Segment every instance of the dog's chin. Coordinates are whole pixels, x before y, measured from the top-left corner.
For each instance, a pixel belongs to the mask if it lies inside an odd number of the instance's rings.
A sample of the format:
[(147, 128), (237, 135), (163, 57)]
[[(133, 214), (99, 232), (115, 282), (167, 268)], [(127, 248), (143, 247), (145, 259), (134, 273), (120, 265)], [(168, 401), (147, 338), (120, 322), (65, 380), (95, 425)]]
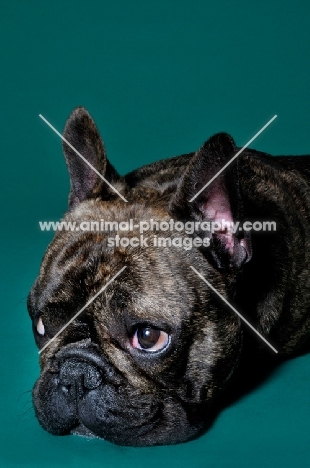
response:
[(158, 424), (158, 428), (151, 431), (147, 430), (142, 438), (142, 434), (138, 437), (128, 437), (124, 432), (121, 437), (116, 438), (112, 438), (107, 435), (103, 436), (94, 433), (82, 424), (79, 424), (70, 431), (70, 435), (79, 436), (84, 438), (93, 439), (95, 438), (108, 441), (118, 445), (129, 446), (145, 446), (168, 445), (186, 442), (196, 437), (202, 433), (203, 429), (197, 426), (195, 430), (193, 428), (181, 437), (180, 434), (173, 434), (173, 430), (168, 434), (164, 434), (164, 433)]

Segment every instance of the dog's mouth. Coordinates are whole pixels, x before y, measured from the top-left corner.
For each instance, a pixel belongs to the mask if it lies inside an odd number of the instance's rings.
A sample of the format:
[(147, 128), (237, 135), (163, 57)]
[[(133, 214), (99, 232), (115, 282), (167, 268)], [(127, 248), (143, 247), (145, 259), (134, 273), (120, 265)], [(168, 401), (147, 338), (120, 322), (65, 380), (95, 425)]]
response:
[[(148, 420), (138, 424), (132, 423), (131, 425), (127, 418), (126, 425), (125, 427), (120, 420), (117, 425), (110, 425), (104, 420), (100, 421), (100, 425), (93, 428), (93, 431), (82, 422), (78, 422), (76, 426), (71, 429), (69, 433), (73, 435), (77, 435), (89, 438), (99, 438), (108, 440), (121, 445), (142, 445), (141, 441), (151, 433), (157, 426), (158, 428), (161, 418), (161, 411), (157, 411), (151, 418), (150, 416)], [(88, 420), (85, 424), (89, 424)]]

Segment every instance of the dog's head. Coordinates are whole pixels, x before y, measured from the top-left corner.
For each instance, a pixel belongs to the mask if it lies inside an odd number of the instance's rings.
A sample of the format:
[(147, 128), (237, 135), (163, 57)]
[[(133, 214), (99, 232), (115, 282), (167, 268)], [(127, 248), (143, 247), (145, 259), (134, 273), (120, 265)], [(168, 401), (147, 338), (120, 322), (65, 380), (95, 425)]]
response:
[[(207, 424), (211, 403), (230, 377), (238, 361), (242, 338), (238, 319), (218, 296), (204, 283), (191, 266), (201, 273), (225, 297), (233, 295), (238, 269), (250, 256), (249, 240), (243, 233), (219, 232), (213, 234), (196, 227), (190, 235), (173, 226), (159, 235), (164, 241), (159, 247), (154, 240), (158, 233), (153, 230), (141, 236), (139, 223), (152, 221), (169, 223), (170, 219), (195, 222), (204, 220), (231, 219), (241, 210), (235, 169), (220, 176), (191, 203), (189, 199), (217, 172), (234, 151), (233, 141), (225, 133), (213, 137), (195, 154), (162, 162), (139, 170), (121, 178), (107, 160), (102, 142), (92, 119), (84, 108), (77, 108), (71, 115), (65, 127), (64, 137), (90, 163), (91, 167), (64, 142), (64, 151), (71, 181), (69, 209), (63, 220), (72, 226), (57, 232), (44, 257), (38, 277), (29, 295), (28, 306), (36, 342), (40, 349), (49, 343), (41, 353), (41, 374), (32, 391), (35, 411), (41, 425), (52, 434), (78, 433), (98, 436), (119, 444), (130, 445), (150, 445), (182, 442), (196, 436)], [(101, 224), (102, 229), (80, 229), (94, 223), (115, 222), (113, 233)], [(182, 243), (185, 238), (200, 239), (197, 247)], [(124, 232), (120, 223), (131, 221), (131, 229)], [(116, 236), (128, 238), (126, 242), (117, 242)], [(114, 191), (113, 187), (126, 198), (127, 203)]]

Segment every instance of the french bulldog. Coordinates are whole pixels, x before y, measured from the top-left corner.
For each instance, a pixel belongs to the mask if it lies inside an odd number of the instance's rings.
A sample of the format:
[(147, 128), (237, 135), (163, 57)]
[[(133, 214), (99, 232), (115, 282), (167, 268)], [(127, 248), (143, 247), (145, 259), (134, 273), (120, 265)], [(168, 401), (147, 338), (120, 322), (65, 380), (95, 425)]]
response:
[[(57, 231), (45, 254), (38, 276), (29, 294), (28, 305), (35, 340), (39, 349), (41, 374), (33, 389), (33, 403), (40, 425), (52, 434), (63, 435), (72, 433), (102, 438), (121, 445), (145, 446), (185, 442), (205, 432), (212, 417), (212, 410), (235, 374), (243, 353), (275, 353), (251, 331), (223, 299), (233, 305), (278, 352), (278, 356), (289, 356), (305, 345), (310, 336), (310, 156), (275, 157), (250, 149), (245, 150), (203, 190), (202, 189), (238, 151), (233, 140), (226, 132), (213, 135), (196, 152), (156, 162), (121, 177), (107, 159), (103, 143), (93, 120), (82, 106), (71, 113), (64, 130), (63, 150), (71, 181), (68, 210), (62, 220), (78, 228)], [(202, 224), (220, 221), (238, 222), (238, 229), (202, 230)], [(276, 222), (276, 231), (245, 230), (245, 222)], [(104, 221), (115, 225), (117, 230), (84, 230), (78, 226)], [(178, 228), (188, 222), (194, 227), (190, 235)], [(124, 232), (120, 222), (131, 222), (132, 229)], [(153, 224), (142, 236), (140, 226), (147, 226), (151, 219)], [(170, 227), (163, 232), (158, 232), (156, 223)], [(160, 233), (162, 245), (155, 243)], [(85, 158), (78, 156), (68, 142)], [(193, 241), (189, 248), (184, 239)], [(216, 291), (203, 281), (203, 276)]]

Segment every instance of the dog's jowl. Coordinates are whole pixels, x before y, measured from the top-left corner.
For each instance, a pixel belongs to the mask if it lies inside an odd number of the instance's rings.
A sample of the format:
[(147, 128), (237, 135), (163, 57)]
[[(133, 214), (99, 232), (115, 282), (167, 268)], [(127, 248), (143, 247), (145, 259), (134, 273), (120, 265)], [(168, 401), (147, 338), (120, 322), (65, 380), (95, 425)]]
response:
[[(214, 134), (197, 152), (165, 160), (144, 167), (121, 177), (107, 159), (104, 147), (93, 120), (84, 108), (79, 107), (72, 112), (65, 127), (64, 137), (91, 165), (86, 164), (65, 142), (63, 148), (71, 183), (68, 211), (62, 220), (71, 228), (58, 230), (43, 259), (39, 274), (29, 294), (28, 307), (36, 343), (42, 351), (40, 355), (41, 374), (34, 387), (33, 400), (37, 418), (44, 429), (58, 435), (74, 433), (100, 437), (119, 444), (140, 446), (183, 442), (200, 434), (209, 424), (213, 408), (236, 371), (244, 353), (274, 353), (253, 333), (248, 336), (243, 322), (221, 298), (234, 305), (265, 339), (278, 350), (278, 356), (289, 356), (306, 343), (310, 328), (310, 189), (310, 157), (274, 157), (252, 150), (246, 150), (204, 189), (200, 191), (237, 152), (233, 139), (225, 133)], [(216, 294), (196, 272), (206, 279), (220, 295)], [(91, 300), (106, 285), (105, 289)]]

